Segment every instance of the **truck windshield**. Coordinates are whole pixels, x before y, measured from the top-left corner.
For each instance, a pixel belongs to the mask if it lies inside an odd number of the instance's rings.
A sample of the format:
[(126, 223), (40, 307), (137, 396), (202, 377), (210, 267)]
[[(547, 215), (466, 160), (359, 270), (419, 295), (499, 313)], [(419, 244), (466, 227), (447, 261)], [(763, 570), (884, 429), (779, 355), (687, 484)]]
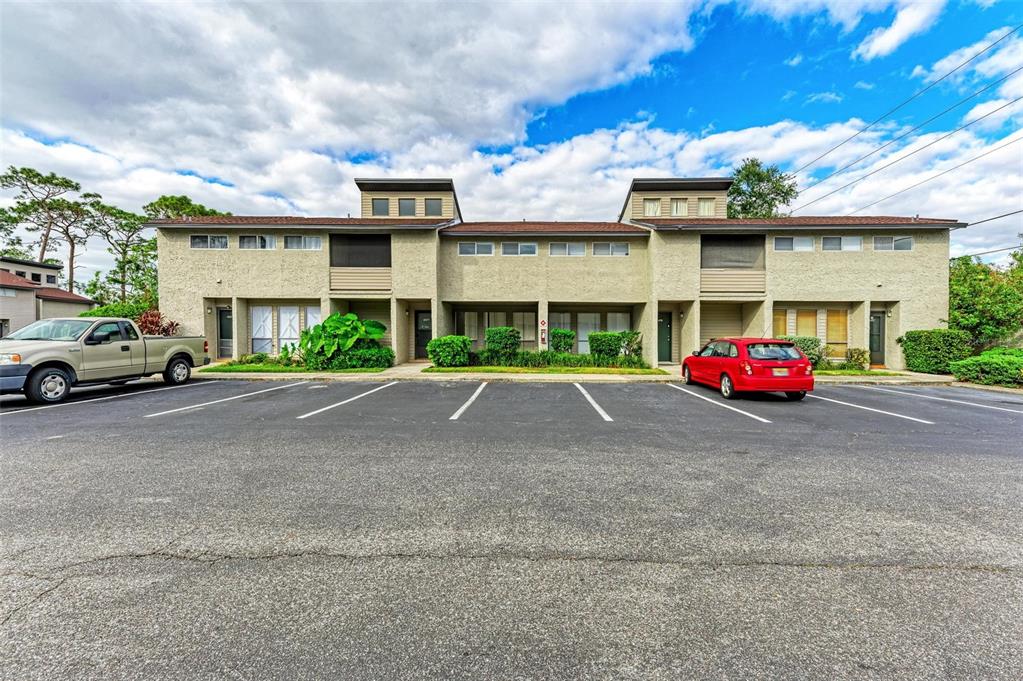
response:
[(92, 320), (54, 319), (38, 320), (6, 336), (7, 339), (28, 340), (71, 341), (77, 340), (95, 322)]
[(771, 343), (757, 343), (748, 345), (747, 348), (750, 358), (756, 360), (794, 360), (802, 358), (800, 354), (793, 344)]

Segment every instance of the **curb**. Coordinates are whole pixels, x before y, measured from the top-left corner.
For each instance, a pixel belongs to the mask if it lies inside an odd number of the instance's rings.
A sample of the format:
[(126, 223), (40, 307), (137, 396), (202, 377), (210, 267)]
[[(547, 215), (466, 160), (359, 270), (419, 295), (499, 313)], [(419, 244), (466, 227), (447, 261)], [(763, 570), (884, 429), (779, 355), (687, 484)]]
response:
[(523, 382), (572, 383), (576, 382), (597, 383), (664, 383), (681, 380), (678, 376), (668, 375), (563, 374), (529, 374), (451, 373), (396, 375), (384, 375), (380, 373), (360, 374), (274, 373), (225, 373), (213, 372), (209, 373), (195, 372), (191, 378), (198, 380), (288, 381), (375, 382), (471, 382), (506, 383)]

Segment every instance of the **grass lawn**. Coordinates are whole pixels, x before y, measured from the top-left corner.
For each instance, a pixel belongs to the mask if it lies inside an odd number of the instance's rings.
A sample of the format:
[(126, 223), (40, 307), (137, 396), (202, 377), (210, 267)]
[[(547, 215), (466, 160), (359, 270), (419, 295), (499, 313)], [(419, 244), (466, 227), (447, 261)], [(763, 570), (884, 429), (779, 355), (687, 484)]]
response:
[[(206, 367), (200, 371), (207, 373), (309, 373), (310, 371), (303, 366), (283, 366), (275, 364), (223, 364)], [(385, 370), (381, 368), (353, 368), (341, 370), (327, 370), (319, 373), (378, 373)]]
[(526, 373), (549, 374), (597, 374), (642, 375), (664, 375), (669, 373), (660, 369), (601, 367), (520, 367), (491, 366), (453, 367), (438, 367), (432, 366), (423, 370), (424, 372), (439, 373), (508, 373), (517, 374)]
[(821, 376), (898, 376), (902, 374), (894, 372), (873, 370), (853, 369), (814, 369), (814, 375)]

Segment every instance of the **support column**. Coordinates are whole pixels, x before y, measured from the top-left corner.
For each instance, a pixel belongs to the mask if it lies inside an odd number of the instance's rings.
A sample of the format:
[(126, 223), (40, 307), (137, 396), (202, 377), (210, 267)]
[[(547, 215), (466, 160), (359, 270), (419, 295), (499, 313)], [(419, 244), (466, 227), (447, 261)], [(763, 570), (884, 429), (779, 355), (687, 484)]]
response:
[(233, 337), (232, 348), (232, 359), (237, 360), (244, 354), (248, 354), (250, 345), (249, 334), (249, 317), (247, 300), (242, 298), (233, 297), (231, 300), (232, 312), (232, 333)]
[(541, 351), (549, 349), (550, 329), (548, 318), (548, 301), (544, 299), (537, 302), (537, 348)]
[(866, 301), (858, 301), (851, 303), (849, 314), (849, 338), (848, 340), (850, 348), (860, 348), (869, 350), (869, 320), (870, 300)]
[(635, 305), (637, 321), (635, 329), (642, 333), (642, 352), (644, 361), (652, 367), (658, 367), (658, 327), (657, 322), (658, 302), (655, 298), (643, 304)]
[(683, 307), (681, 322), (679, 333), (680, 353), (683, 358), (700, 348), (700, 300), (694, 300)]
[(743, 335), (749, 337), (771, 337), (772, 333), (771, 327), (772, 317), (767, 311), (773, 309), (773, 302), (770, 298), (763, 301), (755, 301), (742, 303), (743, 327)]
[(392, 297), (390, 301), (390, 324), (392, 349), (395, 354), (395, 364), (402, 364), (410, 360), (409, 352), (410, 338), (410, 324), (415, 322), (409, 318), (411, 317), (408, 301), (401, 301)]

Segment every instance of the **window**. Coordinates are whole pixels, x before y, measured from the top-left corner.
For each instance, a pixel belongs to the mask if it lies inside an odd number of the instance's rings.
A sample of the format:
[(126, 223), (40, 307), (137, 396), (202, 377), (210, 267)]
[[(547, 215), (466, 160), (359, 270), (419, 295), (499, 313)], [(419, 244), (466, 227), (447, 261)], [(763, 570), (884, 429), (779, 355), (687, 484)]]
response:
[(425, 201), (425, 216), (442, 216), (442, 199), (438, 198), (427, 198)]
[(631, 314), (628, 312), (607, 312), (607, 331), (614, 332), (631, 331)]
[(589, 344), (588, 340), (590, 333), (600, 331), (600, 313), (592, 312), (581, 312), (577, 314), (577, 321), (578, 327), (577, 334), (578, 354), (589, 354)]
[(194, 249), (228, 249), (228, 237), (225, 235), (190, 235), (190, 247)]
[(310, 328), (321, 323), (321, 310), (320, 306), (307, 306), (305, 309), (305, 328)]
[(46, 276), (46, 283), (49, 284), (55, 284), (57, 283), (57, 279), (56, 275), (53, 275), (49, 274), (47, 275)]
[(764, 237), (759, 235), (705, 235), (701, 235), (701, 269), (741, 269), (764, 270), (764, 252), (765, 246)]
[(715, 199), (711, 198), (700, 198), (698, 201), (698, 209), (700, 217), (713, 217), (715, 209)]
[(272, 308), (269, 306), (250, 306), (251, 338), (252, 352), (273, 353), (272, 330)]
[(39, 283), (41, 283), (42, 279), (41, 275), (40, 273), (32, 272), (34, 273), (30, 273), (31, 279), (31, 281)]
[(594, 242), (592, 247), (594, 256), (629, 256), (629, 244), (626, 242)]
[(282, 348), (288, 345), (297, 345), (299, 337), (299, 307), (295, 306), (281, 306), (278, 311), (278, 348)]
[(0, 297), (17, 297), (17, 290), (9, 288), (0, 288)]
[(793, 344), (773, 343), (755, 343), (747, 345), (747, 350), (751, 359), (758, 360), (778, 361), (797, 360), (802, 357)]
[(416, 200), (413, 198), (398, 198), (398, 212), (399, 216), (408, 217), (416, 216)]
[(334, 234), (330, 236), (330, 267), (391, 267), (391, 244), (390, 235), (386, 234), (349, 235)]
[(133, 325), (127, 322), (120, 322), (122, 336), (125, 340), (134, 341), (139, 340), (139, 337)]
[(562, 329), (571, 330), (571, 313), (567, 312), (548, 312), (549, 325), (551, 329)]
[(99, 334), (109, 334), (109, 337), (106, 343), (123, 340), (122, 337), (122, 333), (118, 322), (110, 322), (101, 324), (90, 334), (90, 338), (94, 339)]
[(774, 251), (814, 251), (814, 237), (774, 237)]
[(241, 235), (239, 238), (239, 248), (247, 250), (273, 250), (276, 246), (275, 236), (271, 235)]
[(788, 335), (787, 330), (787, 309), (773, 309), (773, 316), (772, 333), (775, 338), (777, 338)]
[(909, 236), (896, 237), (888, 236), (875, 236), (873, 239), (873, 249), (876, 251), (911, 251), (913, 248), (913, 237)]
[(822, 239), (822, 251), (859, 251), (862, 247), (862, 238), (858, 236), (824, 236)]
[(817, 309), (798, 309), (796, 316), (796, 336), (818, 337), (817, 326)]
[(585, 244), (580, 242), (551, 242), (549, 246), (549, 254), (552, 256), (585, 256)]
[(288, 235), (284, 237), (284, 248), (287, 250), (322, 250), (322, 238), (318, 236), (296, 236)]
[(17, 271), (16, 269), (15, 274), (16, 276), (23, 277), (23, 279), (26, 275), (26, 272), (24, 271)]
[(844, 359), (848, 345), (848, 314), (847, 310), (841, 309), (827, 309), (826, 340), (829, 350), (829, 356)]
[(468, 311), (463, 313), (463, 333), (473, 341), (478, 341), (481, 337), (479, 325), (479, 317), (480, 313), (473, 311)]
[(643, 199), (643, 215), (646, 217), (656, 217), (660, 216), (661, 200), (655, 198), (653, 199)]
[(513, 326), (519, 331), (522, 342), (534, 342), (536, 339), (536, 314), (533, 312), (512, 312), (512, 318)]
[(458, 247), (458, 254), (463, 255), (470, 256), (474, 255), (487, 256), (493, 255), (494, 251), (494, 244), (490, 242), (459, 242)]
[(683, 217), (688, 216), (688, 200), (683, 198), (673, 198), (670, 203), (671, 209), (671, 215), (674, 217)]
[(537, 244), (530, 242), (503, 242), (501, 246), (501, 254), (508, 256), (533, 256), (537, 255)]
[(385, 198), (373, 198), (371, 201), (371, 212), (373, 216), (385, 217), (389, 215), (389, 199)]

